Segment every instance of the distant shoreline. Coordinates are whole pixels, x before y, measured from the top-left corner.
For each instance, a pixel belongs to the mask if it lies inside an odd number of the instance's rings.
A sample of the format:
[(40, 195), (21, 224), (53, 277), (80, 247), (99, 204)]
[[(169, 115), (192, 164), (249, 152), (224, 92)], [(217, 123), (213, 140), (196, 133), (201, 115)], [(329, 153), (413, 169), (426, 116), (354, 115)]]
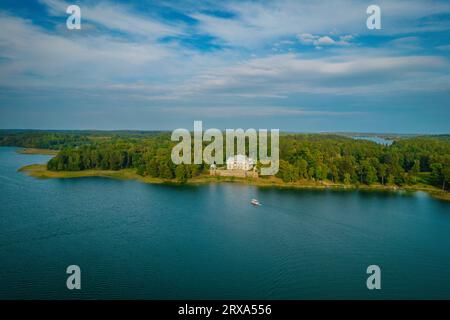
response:
[(56, 155), (58, 154), (58, 150), (45, 149), (39, 148), (22, 148), (15, 151), (20, 154), (41, 155)]
[(338, 183), (327, 182), (301, 181), (293, 183), (284, 183), (281, 179), (273, 177), (265, 178), (248, 178), (226, 177), (203, 175), (189, 179), (186, 183), (181, 183), (175, 180), (165, 179), (138, 175), (134, 169), (124, 169), (115, 171), (111, 170), (92, 170), (70, 171), (51, 171), (47, 169), (45, 164), (31, 164), (18, 169), (19, 172), (23, 172), (32, 177), (43, 179), (67, 179), (89, 177), (100, 177), (124, 180), (135, 180), (143, 183), (156, 184), (185, 185), (198, 185), (210, 183), (220, 183), (224, 182), (233, 183), (238, 183), (261, 187), (271, 187), (293, 189), (339, 190), (365, 190), (393, 192), (398, 191), (404, 191), (408, 192), (423, 191), (440, 200), (450, 201), (450, 193), (441, 190), (437, 188), (425, 185), (391, 186), (377, 184), (371, 185), (346, 185)]

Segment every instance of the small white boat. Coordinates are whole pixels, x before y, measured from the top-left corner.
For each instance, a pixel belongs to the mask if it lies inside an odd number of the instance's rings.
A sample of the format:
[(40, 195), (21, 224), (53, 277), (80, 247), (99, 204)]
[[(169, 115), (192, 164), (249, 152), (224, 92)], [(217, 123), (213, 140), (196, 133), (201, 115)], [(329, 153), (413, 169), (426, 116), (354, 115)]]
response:
[(260, 206), (261, 205), (259, 201), (257, 199), (253, 199), (252, 198), (251, 203), (256, 206)]

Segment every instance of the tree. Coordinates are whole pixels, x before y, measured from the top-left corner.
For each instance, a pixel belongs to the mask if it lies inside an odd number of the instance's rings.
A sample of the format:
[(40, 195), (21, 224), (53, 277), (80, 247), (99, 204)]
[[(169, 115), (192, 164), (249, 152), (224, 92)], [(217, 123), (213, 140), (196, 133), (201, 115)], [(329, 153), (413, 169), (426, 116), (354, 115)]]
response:
[(166, 179), (172, 179), (174, 176), (172, 171), (170, 167), (167, 162), (163, 162), (159, 164), (158, 172), (159, 170), (159, 177)]
[(149, 176), (153, 177), (157, 177), (159, 176), (158, 163), (156, 160), (157, 159), (151, 159), (148, 163), (146, 169)]
[(416, 183), (418, 174), (420, 173), (420, 160), (414, 160), (413, 163), (414, 163), (410, 171), (409, 170), (409, 174), (406, 175), (406, 179), (408, 184)]
[(188, 173), (188, 177), (194, 177), (199, 175), (201, 170), (200, 165), (193, 164), (185, 166)]
[(178, 165), (175, 170), (175, 176), (177, 180), (181, 183), (183, 183), (187, 182), (188, 176), (187, 177), (187, 172), (186, 168), (184, 164), (180, 164), (182, 165)]
[(330, 168), (330, 173), (331, 179), (333, 182), (337, 182), (339, 178), (339, 174), (338, 169), (336, 165), (332, 164)]
[(315, 171), (315, 178), (319, 180), (320, 181), (324, 180), (327, 177), (329, 169), (328, 168), (326, 165), (318, 165)]
[(450, 169), (448, 165), (446, 166), (441, 163), (433, 163), (430, 165), (431, 171), (431, 178), (434, 184), (440, 186), (444, 190), (446, 189), (446, 185), (450, 184), (449, 183), (450, 177)]
[(111, 152), (109, 160), (109, 169), (114, 170), (119, 170), (121, 167), (122, 162), (122, 158), (120, 153), (116, 151), (112, 152)]
[(302, 179), (304, 179), (308, 177), (308, 164), (306, 160), (304, 159), (300, 159), (296, 161), (296, 166), (298, 169), (299, 178)]
[(136, 170), (136, 173), (141, 176), (144, 176), (145, 174), (145, 166), (143, 165), (139, 165)]
[(441, 163), (433, 163), (430, 165), (431, 173), (431, 178), (434, 184), (438, 185), (442, 184), (443, 178), (443, 167)]
[(346, 155), (340, 159), (337, 164), (339, 172), (339, 176), (341, 177), (341, 181), (347, 180), (345, 179), (347, 173), (350, 177), (346, 179), (351, 182), (349, 182), (350, 184), (353, 179), (354, 174), (355, 176), (355, 169), (356, 165), (354, 157), (349, 155)]
[(381, 183), (383, 184), (385, 183), (385, 179), (387, 174), (387, 165), (385, 164), (380, 164), (377, 171), (378, 171), (379, 178), (381, 179)]
[(361, 184), (363, 183), (365, 170), (364, 169), (364, 163), (360, 163), (362, 164), (358, 165), (356, 171), (359, 177), (359, 178)]
[(387, 176), (387, 184), (390, 185), (394, 184), (395, 180), (395, 179), (394, 175), (390, 174)]
[(343, 180), (344, 184), (348, 185), (351, 184), (351, 175), (349, 173), (345, 173), (344, 175), (344, 179)]
[(414, 160), (414, 164), (412, 168), (411, 169), (411, 174), (416, 175), (420, 173), (420, 161), (418, 160)]
[(315, 168), (311, 166), (310, 168), (309, 166), (308, 173), (308, 177), (311, 179), (313, 179), (315, 175)]
[(289, 164), (288, 162), (284, 160), (280, 160), (279, 170), (277, 174), (277, 177), (281, 178), (284, 182), (292, 182), (298, 179), (298, 170), (297, 173), (293, 165)]
[(442, 171), (443, 176), (443, 180), (442, 189), (445, 190), (449, 188), (450, 184), (450, 165), (446, 164), (448, 165), (445, 165)]
[(368, 166), (365, 169), (365, 182), (370, 185), (376, 182), (377, 182), (377, 173), (376, 168), (370, 165), (366, 165)]

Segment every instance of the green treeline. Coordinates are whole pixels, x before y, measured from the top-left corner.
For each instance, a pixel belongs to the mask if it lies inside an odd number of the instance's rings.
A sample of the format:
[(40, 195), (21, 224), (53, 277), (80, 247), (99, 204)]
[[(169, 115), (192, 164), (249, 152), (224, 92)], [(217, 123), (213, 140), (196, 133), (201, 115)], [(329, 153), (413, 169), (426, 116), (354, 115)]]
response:
[(121, 139), (109, 142), (92, 145), (84, 145), (73, 148), (63, 148), (56, 157), (52, 158), (47, 165), (47, 169), (55, 171), (75, 171), (91, 169), (112, 170), (118, 170), (128, 168), (135, 168), (139, 175), (155, 177), (166, 179), (176, 179), (182, 182), (199, 174), (206, 168), (204, 165), (183, 165), (175, 166), (171, 160), (171, 151), (174, 143), (170, 141), (170, 135), (160, 135), (149, 138), (132, 141)]
[[(295, 182), (303, 180), (324, 181), (347, 184), (369, 184), (409, 185), (418, 183), (434, 185), (448, 191), (450, 183), (450, 141), (448, 136), (436, 137), (426, 136), (398, 139), (391, 145), (387, 146), (364, 140), (357, 140), (347, 137), (328, 134), (287, 134), (280, 137), (280, 169), (277, 176), (285, 182)], [(119, 131), (105, 132), (100, 131), (86, 132), (82, 131), (68, 132), (23, 131), (13, 132), (0, 132), (0, 145), (60, 149), (59, 153), (48, 162), (47, 168), (54, 171), (75, 171), (91, 169), (114, 170), (134, 168), (139, 175), (170, 179), (176, 179), (183, 182), (208, 170), (208, 165), (174, 165), (171, 160), (171, 151), (176, 142), (170, 141), (170, 132), (149, 132)]]
[(347, 184), (372, 184), (376, 183), (401, 185), (408, 184), (414, 184), (419, 182), (431, 184), (447, 189), (450, 182), (450, 140), (427, 137), (419, 137), (399, 140), (394, 142), (390, 147), (363, 140), (355, 140), (338, 136), (324, 135), (289, 135), (280, 139), (280, 168), (278, 176), (286, 182), (294, 182), (302, 179), (317, 180), (327, 180)]
[(153, 137), (163, 135), (170, 137), (167, 133), (156, 131), (81, 131), (77, 130), (69, 131), (53, 131), (31, 130), (0, 130), (0, 146), (15, 146), (22, 147), (59, 150), (63, 148), (75, 147), (85, 145), (92, 145), (101, 144), (105, 142), (114, 142), (118, 140), (125, 139), (132, 141), (136, 141), (148, 137)]
[(89, 144), (91, 139), (88, 136), (79, 134), (68, 134), (56, 132), (30, 131), (6, 131), (2, 134), (0, 134), (0, 146), (17, 146), (31, 148), (49, 149), (58, 150), (65, 147), (73, 147), (85, 144)]

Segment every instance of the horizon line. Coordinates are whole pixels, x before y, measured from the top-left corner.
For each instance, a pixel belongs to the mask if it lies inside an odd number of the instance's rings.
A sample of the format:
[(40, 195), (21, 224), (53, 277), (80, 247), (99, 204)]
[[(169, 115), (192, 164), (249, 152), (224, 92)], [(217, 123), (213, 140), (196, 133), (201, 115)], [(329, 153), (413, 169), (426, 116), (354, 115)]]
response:
[[(95, 132), (170, 132), (176, 129), (47, 129), (25, 128), (0, 128), (0, 131), (26, 131), (59, 132), (90, 132), (88, 131)], [(293, 130), (285, 131), (279, 129), (280, 133), (311, 134), (349, 134), (368, 135), (372, 135), (376, 134), (381, 135), (402, 135), (406, 136), (408, 135), (412, 136), (423, 135), (450, 135), (450, 133), (436, 133), (428, 132), (430, 133), (417, 132), (413, 133), (409, 132), (408, 133), (392, 132), (373, 132), (351, 131), (291, 131)], [(227, 129), (225, 129), (218, 129), (223, 131)], [(237, 129), (246, 129), (242, 128), (234, 128)]]

